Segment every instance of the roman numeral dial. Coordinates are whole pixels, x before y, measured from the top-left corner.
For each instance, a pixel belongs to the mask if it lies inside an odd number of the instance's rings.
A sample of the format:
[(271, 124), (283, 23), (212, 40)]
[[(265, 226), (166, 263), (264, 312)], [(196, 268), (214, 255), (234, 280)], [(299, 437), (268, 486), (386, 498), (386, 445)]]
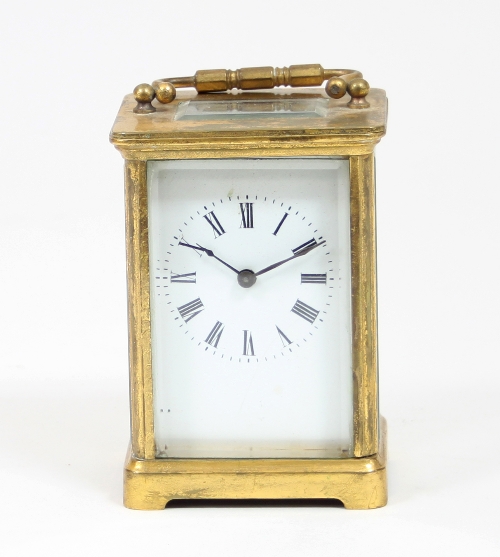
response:
[[(324, 224), (330, 217), (316, 207), (308, 215), (309, 199), (303, 204), (260, 194), (261, 184), (252, 191), (246, 191), (229, 180), (221, 184), (218, 197), (206, 197), (202, 203), (191, 206), (189, 211), (161, 226), (172, 228), (168, 243), (161, 240), (163, 252), (155, 262), (154, 300), (163, 303), (164, 314), (175, 333), (168, 342), (179, 343), (179, 349), (197, 351), (201, 358), (213, 358), (213, 362), (220, 360), (221, 369), (241, 363), (259, 366), (272, 366), (272, 361), (296, 358), (304, 363), (317, 342), (325, 342), (324, 331), (335, 317), (335, 312), (329, 312), (328, 306), (335, 306), (335, 290), (340, 290), (346, 284), (338, 281), (334, 260), (338, 242), (334, 235), (322, 236)], [(151, 235), (150, 244), (159, 243), (158, 236)], [(320, 225), (315, 222), (314, 215), (324, 220)], [(167, 342), (164, 335), (158, 338), (159, 343)], [(332, 246), (332, 255), (327, 246), (327, 240)], [(189, 199), (190, 191), (182, 195)], [(192, 357), (186, 352), (186, 362)]]

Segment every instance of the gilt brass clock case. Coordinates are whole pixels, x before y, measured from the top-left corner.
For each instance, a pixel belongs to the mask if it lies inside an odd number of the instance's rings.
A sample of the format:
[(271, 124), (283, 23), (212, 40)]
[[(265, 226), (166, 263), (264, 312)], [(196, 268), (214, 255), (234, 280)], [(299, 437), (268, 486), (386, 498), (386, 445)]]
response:
[[(131, 412), (131, 443), (125, 467), (124, 502), (127, 507), (137, 509), (162, 509), (171, 499), (328, 498), (340, 499), (346, 508), (363, 509), (384, 506), (387, 500), (384, 420), (379, 420), (378, 396), (374, 149), (386, 130), (387, 101), (383, 90), (371, 89), (367, 97), (370, 106), (358, 111), (348, 107), (345, 100), (331, 98), (322, 90), (309, 88), (261, 93), (224, 93), (199, 95), (183, 90), (167, 105), (155, 104), (156, 112), (142, 114), (133, 111), (137, 104), (132, 95), (125, 97), (111, 133), (111, 140), (125, 158), (125, 178)], [(313, 158), (338, 158), (348, 162), (350, 193), (350, 226), (352, 370), (352, 452), (348, 458), (159, 458), (154, 429), (155, 420), (151, 330), (150, 220), (148, 205), (148, 162), (159, 161)]]

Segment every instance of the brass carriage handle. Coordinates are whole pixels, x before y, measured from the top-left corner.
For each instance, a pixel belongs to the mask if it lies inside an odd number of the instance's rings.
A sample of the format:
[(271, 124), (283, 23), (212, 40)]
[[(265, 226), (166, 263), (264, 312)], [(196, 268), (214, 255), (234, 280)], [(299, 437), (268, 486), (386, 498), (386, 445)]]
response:
[(151, 103), (155, 98), (164, 105), (172, 102), (176, 96), (176, 88), (194, 87), (198, 93), (207, 93), (228, 91), (235, 88), (244, 90), (267, 89), (282, 86), (299, 87), (320, 86), (327, 80), (325, 88), (327, 95), (336, 99), (342, 98), (348, 92), (351, 98), (347, 106), (351, 108), (364, 109), (370, 106), (366, 99), (370, 88), (368, 82), (364, 80), (361, 72), (347, 69), (324, 69), (320, 64), (307, 64), (280, 68), (266, 67), (258, 67), (244, 68), (233, 71), (221, 69), (197, 71), (195, 75), (190, 77), (184, 77), (166, 78), (154, 81), (152, 85), (146, 84), (140, 84), (134, 90), (134, 97), (137, 102), (134, 112), (140, 114), (148, 114), (156, 110)]

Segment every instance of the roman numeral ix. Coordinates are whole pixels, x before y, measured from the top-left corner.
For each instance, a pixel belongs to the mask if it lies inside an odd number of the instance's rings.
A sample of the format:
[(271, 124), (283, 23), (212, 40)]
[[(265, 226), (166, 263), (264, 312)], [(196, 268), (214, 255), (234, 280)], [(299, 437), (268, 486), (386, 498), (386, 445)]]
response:
[(297, 299), (296, 302), (291, 310), (292, 312), (301, 317), (307, 321), (312, 324), (318, 316), (319, 312), (310, 306), (301, 301)]
[(200, 313), (204, 308), (203, 304), (199, 298), (196, 299), (181, 306), (177, 308), (181, 316), (186, 323)]
[(241, 227), (246, 228), (253, 228), (253, 203), (240, 203), (240, 209), (242, 218)]
[(313, 284), (326, 284), (327, 282), (327, 274), (306, 274), (302, 273), (301, 276), (301, 283), (306, 284), (308, 283)]
[(224, 329), (224, 325), (221, 322), (217, 321), (215, 325), (212, 329), (209, 334), (205, 340), (205, 342), (214, 347), (217, 348), (221, 335)]
[(214, 237), (216, 238), (220, 236), (225, 233), (225, 231), (216, 216), (214, 212), (213, 211), (203, 216), (212, 228), (214, 233)]
[(171, 273), (171, 283), (196, 283), (196, 272), (193, 273), (179, 274), (172, 272)]

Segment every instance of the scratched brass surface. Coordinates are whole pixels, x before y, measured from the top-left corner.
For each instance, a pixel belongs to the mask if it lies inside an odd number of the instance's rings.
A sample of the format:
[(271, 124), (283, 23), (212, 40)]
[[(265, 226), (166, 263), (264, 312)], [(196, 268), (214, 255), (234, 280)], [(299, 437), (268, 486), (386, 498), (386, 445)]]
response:
[(153, 395), (151, 353), (150, 306), (149, 255), (147, 201), (146, 162), (127, 160), (125, 167), (126, 231), (128, 299), (129, 347), (132, 447), (133, 453), (139, 458), (154, 458), (155, 452), (153, 417)]
[[(181, 90), (171, 104), (163, 105), (154, 101), (157, 111), (151, 114), (134, 114), (133, 109), (136, 104), (132, 95), (126, 96), (118, 114), (109, 138), (126, 159), (143, 160), (152, 160), (176, 158), (223, 158), (256, 157), (265, 150), (267, 156), (361, 155), (373, 152), (374, 146), (386, 132), (387, 102), (384, 91), (372, 88), (367, 98), (371, 107), (363, 110), (350, 110), (342, 99), (330, 99), (323, 89), (295, 89), (289, 93), (278, 90), (271, 90), (267, 92), (233, 94), (227, 93), (197, 95), (194, 91)], [(275, 101), (318, 99), (326, 99), (331, 114), (326, 117), (313, 117), (309, 116), (286, 118), (280, 115), (256, 115), (250, 119), (246, 118), (235, 119), (228, 116), (205, 120), (192, 120), (176, 119), (179, 104), (194, 100), (202, 102)]]
[(382, 432), (379, 452), (371, 457), (330, 460), (326, 459), (166, 459), (141, 461), (133, 457), (130, 451), (127, 456), (124, 478), (124, 503), (127, 508), (142, 510), (162, 510), (172, 499), (340, 499), (346, 508), (362, 510), (381, 507), (387, 503), (386, 459), (386, 422), (382, 420)]
[(352, 306), (353, 359), (354, 433), (354, 456), (358, 457), (375, 453), (378, 445), (378, 430), (377, 331), (376, 249), (375, 210), (375, 189), (374, 158), (372, 154), (368, 155), (350, 157), (351, 205), (351, 240)]
[[(369, 97), (371, 107), (363, 111), (340, 109), (338, 118), (325, 119), (309, 118), (282, 119), (276, 128), (276, 119), (255, 118), (238, 122), (221, 119), (215, 122), (174, 121), (168, 110), (175, 109), (178, 98), (164, 110), (146, 116), (133, 114), (134, 101), (131, 95), (126, 97), (111, 133), (111, 140), (125, 158), (129, 332), (132, 455), (125, 471), (125, 503), (132, 508), (162, 508), (169, 499), (182, 497), (197, 480), (200, 497), (263, 498), (331, 497), (341, 499), (348, 508), (372, 508), (385, 504), (386, 488), (384, 451), (377, 453), (380, 440), (378, 414), (376, 280), (374, 148), (385, 132), (386, 100), (383, 91), (371, 89)], [(299, 459), (254, 461), (249, 465), (243, 460), (194, 459), (190, 460), (164, 459), (155, 460), (149, 300), (149, 260), (146, 175), (146, 160), (160, 159), (301, 157), (303, 156), (344, 156), (350, 160), (353, 331), (354, 455), (359, 458), (336, 460), (311, 460), (306, 463)], [(235, 467), (228, 472), (220, 471), (229, 461)]]
[(230, 90), (235, 88), (244, 90), (272, 88), (282, 86), (298, 87), (307, 86), (320, 86), (324, 81), (334, 77), (341, 77), (347, 83), (356, 78), (363, 78), (361, 72), (355, 70), (337, 69), (325, 69), (319, 64), (304, 64), (280, 68), (268, 67), (249, 67), (236, 70), (217, 69), (201, 70), (197, 71), (194, 76), (184, 77), (163, 78), (153, 82), (152, 86), (156, 89), (160, 83), (170, 83), (177, 88), (194, 87), (199, 92), (218, 92)]
[(193, 87), (200, 93), (226, 92), (233, 89), (248, 90), (271, 89), (275, 87), (306, 87), (322, 85), (324, 81), (328, 79), (325, 89), (326, 94), (332, 98), (338, 99), (343, 97), (347, 92), (351, 95), (351, 99), (346, 106), (351, 109), (365, 109), (371, 106), (365, 98), (369, 92), (370, 88), (360, 71), (343, 69), (325, 69), (319, 64), (304, 64), (287, 67), (275, 68), (270, 66), (264, 67), (249, 67), (236, 70), (217, 69), (199, 70), (194, 76), (165, 78), (154, 81), (151, 85), (144, 83), (137, 86), (134, 90), (134, 97), (137, 103), (132, 112), (138, 114), (151, 114), (157, 110), (151, 103), (155, 98), (162, 104), (172, 103), (177, 94), (177, 88)]

